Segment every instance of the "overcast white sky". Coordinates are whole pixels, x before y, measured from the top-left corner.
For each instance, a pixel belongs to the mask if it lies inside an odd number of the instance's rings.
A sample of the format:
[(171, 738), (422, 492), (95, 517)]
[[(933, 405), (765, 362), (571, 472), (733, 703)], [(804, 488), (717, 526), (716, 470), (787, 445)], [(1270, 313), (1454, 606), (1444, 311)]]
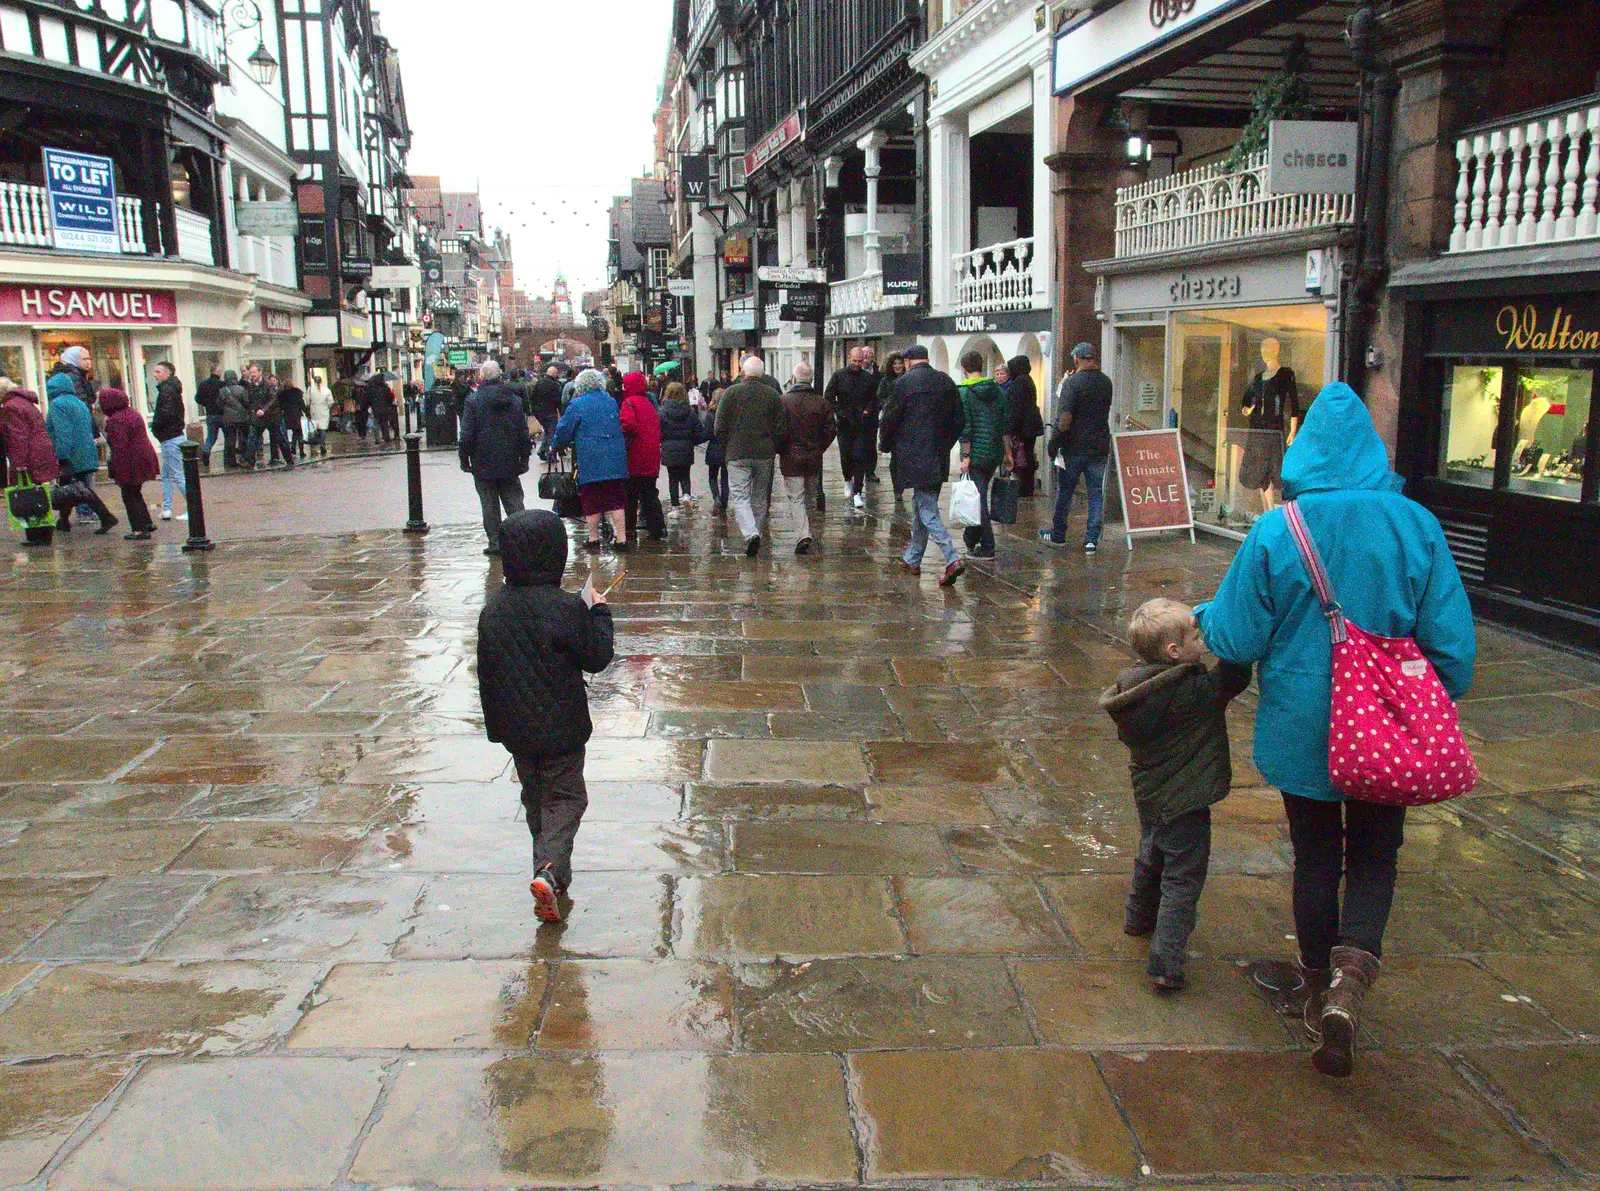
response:
[(518, 286), (531, 294), (547, 296), (558, 268), (566, 274), (573, 297), (605, 285), (606, 214), (612, 195), (628, 193), (629, 179), (652, 166), (654, 110), (667, 50), (672, 7), (667, 0), (375, 0), (384, 33), (400, 52), (409, 119), (415, 134), (408, 165), (413, 174), (441, 175), (445, 190), (482, 189), (486, 231), (497, 223), (512, 236)]

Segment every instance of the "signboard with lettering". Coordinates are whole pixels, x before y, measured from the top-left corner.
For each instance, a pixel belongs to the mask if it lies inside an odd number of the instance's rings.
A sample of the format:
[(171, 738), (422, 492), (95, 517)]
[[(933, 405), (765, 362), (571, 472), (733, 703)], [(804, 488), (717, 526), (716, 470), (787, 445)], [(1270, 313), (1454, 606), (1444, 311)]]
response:
[(1549, 297), (1488, 298), (1442, 304), (1434, 308), (1434, 333), (1428, 349), (1434, 355), (1535, 356), (1600, 356), (1600, 293), (1573, 293)]
[(695, 290), (695, 284), (693, 278), (670, 278), (667, 283), (667, 289), (669, 294), (674, 297), (693, 297)]
[(0, 285), (0, 324), (65, 325), (173, 326), (178, 322), (175, 294), (166, 290), (131, 290), (86, 286)]
[(743, 332), (756, 330), (756, 311), (751, 307), (741, 309), (725, 309), (723, 313), (723, 325), (726, 330)]
[(679, 173), (682, 197), (687, 203), (702, 203), (708, 201), (711, 172), (711, 158), (709, 154), (685, 154), (680, 159), (680, 169)]
[(724, 261), (727, 265), (738, 266), (748, 266), (751, 260), (750, 249), (750, 237), (741, 235), (728, 235), (724, 241)]
[(374, 265), (371, 272), (370, 288), (384, 290), (406, 289), (421, 285), (421, 268), (415, 265)]
[(765, 265), (757, 267), (756, 274), (759, 281), (779, 286), (793, 286), (826, 281), (826, 271), (822, 268), (798, 266), (782, 266)]
[(827, 286), (818, 284), (801, 286), (788, 289), (786, 300), (781, 304), (779, 316), (781, 321), (812, 323), (822, 321), (827, 311), (828, 291)]
[(447, 361), (453, 368), (461, 368), (469, 366), (473, 360), (470, 351), (464, 348), (450, 348), (447, 353)]
[(299, 239), (302, 263), (307, 266), (326, 266), (328, 259), (327, 223), (322, 215), (301, 215), (299, 227)]
[(636, 335), (641, 330), (641, 320), (638, 315), (630, 314), (623, 314), (620, 321), (622, 333), (626, 335)]
[(107, 157), (49, 148), (44, 148), (43, 153), (46, 187), (50, 205), (55, 247), (66, 251), (121, 253), (121, 244), (117, 222), (117, 210), (113, 162)]
[(1273, 120), (1269, 132), (1267, 192), (1271, 194), (1355, 194), (1358, 125), (1351, 122), (1300, 121)]
[(370, 349), (373, 345), (373, 334), (370, 316), (342, 310), (339, 317), (340, 325), (340, 347), (354, 349)]
[(289, 335), (294, 333), (293, 317), (291, 312), (279, 309), (267, 307), (260, 307), (262, 333), (276, 335)]
[(240, 235), (294, 236), (300, 229), (300, 215), (296, 204), (292, 201), (237, 201), (235, 205), (235, 227)]
[(796, 110), (757, 142), (745, 155), (745, 172), (747, 177), (753, 174), (791, 144), (801, 139), (802, 127), (800, 114)]
[(1245, 5), (1248, 0), (1124, 0), (1066, 28), (1054, 41), (1053, 88), (1056, 95), (1071, 91), (1124, 65), (1127, 61), (1181, 35), (1208, 18)]
[(917, 254), (901, 253), (892, 253), (883, 255), (883, 293), (885, 298), (909, 299), (908, 305), (918, 305), (921, 299), (921, 258)]
[(1125, 531), (1129, 548), (1134, 534), (1186, 528), (1193, 542), (1194, 531), (1180, 430), (1172, 428), (1119, 433), (1112, 435), (1124, 511)]

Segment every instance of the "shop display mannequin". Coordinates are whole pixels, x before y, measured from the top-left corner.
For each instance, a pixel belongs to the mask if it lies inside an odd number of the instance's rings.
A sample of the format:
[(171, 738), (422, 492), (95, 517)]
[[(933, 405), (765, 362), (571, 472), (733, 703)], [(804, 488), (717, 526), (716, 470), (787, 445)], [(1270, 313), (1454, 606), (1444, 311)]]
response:
[(1262, 340), (1260, 351), (1263, 368), (1246, 388), (1240, 411), (1247, 416), (1249, 430), (1239, 471), (1239, 482), (1242, 487), (1261, 491), (1263, 511), (1276, 507), (1281, 486), (1282, 455), (1287, 443), (1292, 441), (1299, 419), (1299, 392), (1294, 370), (1282, 364), (1282, 346), (1277, 338)]

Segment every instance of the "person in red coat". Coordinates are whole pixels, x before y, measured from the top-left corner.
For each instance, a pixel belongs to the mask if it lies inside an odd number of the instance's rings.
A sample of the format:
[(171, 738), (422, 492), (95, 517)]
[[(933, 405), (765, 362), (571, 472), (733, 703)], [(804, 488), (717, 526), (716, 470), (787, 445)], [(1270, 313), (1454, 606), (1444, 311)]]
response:
[[(4, 454), (4, 466), (0, 470), (7, 487), (20, 483), (24, 471), (33, 482), (48, 485), (59, 476), (60, 466), (39, 405), (39, 395), (29, 390), (12, 387), (5, 394), (0, 407), (0, 447)], [(47, 517), (45, 525), (25, 528), (25, 546), (49, 545), (53, 539), (53, 519)]]
[(625, 517), (626, 530), (629, 540), (634, 540), (641, 509), (650, 540), (661, 541), (666, 539), (665, 519), (658, 491), (658, 480), (661, 463), (661, 428), (659, 414), (648, 394), (648, 381), (643, 373), (631, 372), (623, 376), (623, 397), (619, 412), (623, 432), (627, 442), (629, 476)]
[(100, 409), (107, 415), (104, 434), (109, 450), (107, 468), (110, 478), (118, 485), (128, 517), (130, 532), (124, 535), (125, 540), (142, 541), (151, 538), (155, 527), (141, 490), (142, 484), (156, 480), (160, 474), (160, 465), (141, 416), (130, 407), (126, 394), (117, 388), (101, 389), (99, 396)]

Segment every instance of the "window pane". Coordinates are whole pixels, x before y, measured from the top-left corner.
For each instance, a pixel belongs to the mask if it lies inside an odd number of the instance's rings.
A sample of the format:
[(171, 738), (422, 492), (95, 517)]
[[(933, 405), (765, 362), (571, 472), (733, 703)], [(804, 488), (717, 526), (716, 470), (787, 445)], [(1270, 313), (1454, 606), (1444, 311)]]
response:
[(1504, 368), (1476, 365), (1454, 365), (1447, 370), (1444, 389), (1442, 430), (1444, 447), (1439, 467), (1439, 478), (1457, 483), (1486, 488), (1492, 487), (1496, 457), (1495, 440), (1504, 375)]
[(1517, 375), (1517, 418), (1515, 426), (1516, 449), (1512, 459), (1510, 488), (1515, 491), (1575, 501), (1581, 496), (1586, 434), (1589, 421), (1593, 373), (1588, 370), (1545, 368), (1527, 370)]

